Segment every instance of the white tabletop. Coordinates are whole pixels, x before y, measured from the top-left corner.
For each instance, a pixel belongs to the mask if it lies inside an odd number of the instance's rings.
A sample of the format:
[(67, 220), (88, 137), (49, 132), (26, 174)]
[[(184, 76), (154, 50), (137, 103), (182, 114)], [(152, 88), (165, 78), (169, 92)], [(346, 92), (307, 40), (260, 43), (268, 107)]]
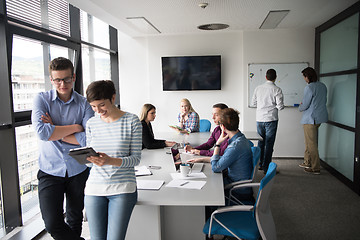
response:
[(210, 163), (205, 163), (204, 166), (203, 171), (207, 177), (206, 179), (197, 179), (206, 182), (205, 186), (201, 190), (173, 188), (164, 186), (172, 180), (170, 173), (176, 172), (174, 163), (171, 154), (166, 153), (169, 149), (158, 149), (152, 150), (144, 149), (142, 152), (142, 158), (139, 165), (152, 166), (161, 166), (161, 169), (151, 169), (153, 174), (150, 176), (142, 176), (136, 178), (143, 179), (165, 180), (165, 183), (160, 190), (138, 190), (138, 205), (176, 206), (220, 206), (225, 204), (224, 200), (223, 181), (221, 173), (214, 173), (212, 172)]

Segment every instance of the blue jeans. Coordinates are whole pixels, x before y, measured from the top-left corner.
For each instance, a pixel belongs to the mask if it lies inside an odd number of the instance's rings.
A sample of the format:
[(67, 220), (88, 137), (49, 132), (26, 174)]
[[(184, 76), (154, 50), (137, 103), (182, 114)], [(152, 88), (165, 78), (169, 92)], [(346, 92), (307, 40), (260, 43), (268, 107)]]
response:
[(269, 165), (272, 159), (273, 148), (274, 146), (276, 135), (278, 123), (278, 120), (274, 121), (268, 122), (257, 122), (257, 131), (259, 135), (263, 138), (263, 140), (258, 142), (258, 146), (260, 147), (261, 151), (260, 162), (259, 164), (263, 169), (266, 174)]
[(132, 211), (137, 201), (137, 190), (133, 193), (128, 193), (120, 194), (109, 196), (97, 196), (85, 195), (85, 205), (86, 213), (88, 220), (91, 240), (121, 240), (125, 239), (126, 232)]

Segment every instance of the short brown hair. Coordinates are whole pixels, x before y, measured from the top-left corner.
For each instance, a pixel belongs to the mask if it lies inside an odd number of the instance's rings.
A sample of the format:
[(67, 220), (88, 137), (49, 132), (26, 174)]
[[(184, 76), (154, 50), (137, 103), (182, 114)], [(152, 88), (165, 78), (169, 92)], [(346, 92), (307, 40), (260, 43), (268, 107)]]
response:
[(226, 104), (222, 103), (216, 103), (218, 104), (214, 104), (213, 107), (213, 108), (217, 108), (224, 109), (228, 108), (228, 106)]
[(316, 72), (313, 68), (309, 67), (308, 67), (302, 70), (302, 72), (303, 76), (308, 78), (309, 82), (316, 82), (317, 80), (317, 76)]
[(49, 72), (51, 76), (52, 71), (66, 70), (69, 69), (71, 70), (71, 75), (75, 74), (74, 73), (74, 67), (72, 63), (69, 59), (63, 57), (59, 57), (52, 60), (49, 65)]
[(236, 110), (232, 108), (228, 108), (221, 110), (219, 116), (220, 114), (220, 124), (224, 125), (225, 128), (230, 131), (234, 131), (238, 130), (239, 122), (239, 112)]
[(111, 101), (114, 94), (116, 94), (116, 90), (114, 84), (111, 80), (98, 80), (100, 81), (95, 81), (93, 82), (87, 87), (86, 94), (87, 101), (90, 103), (96, 100), (99, 100), (108, 99)]

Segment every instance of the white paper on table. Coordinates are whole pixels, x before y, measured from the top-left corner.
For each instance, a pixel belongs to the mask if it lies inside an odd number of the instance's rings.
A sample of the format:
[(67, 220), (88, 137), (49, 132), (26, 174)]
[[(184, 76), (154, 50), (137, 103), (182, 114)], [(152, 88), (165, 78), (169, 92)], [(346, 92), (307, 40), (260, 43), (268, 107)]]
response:
[(164, 183), (164, 181), (162, 180), (148, 180), (138, 179), (136, 180), (137, 184), (137, 189), (140, 190), (159, 190)]
[(193, 181), (189, 180), (189, 181), (186, 180), (174, 179), (165, 186), (168, 187), (172, 187), (188, 189), (196, 189), (200, 190), (206, 183), (206, 181)]
[(174, 179), (183, 179), (181, 180), (196, 179), (207, 178), (205, 174), (203, 172), (199, 172), (197, 173), (192, 173), (185, 177), (182, 176), (181, 173), (170, 173), (170, 174), (173, 180)]
[(144, 165), (140, 166), (136, 166), (134, 167), (135, 171), (135, 176), (145, 176), (150, 175), (153, 173)]

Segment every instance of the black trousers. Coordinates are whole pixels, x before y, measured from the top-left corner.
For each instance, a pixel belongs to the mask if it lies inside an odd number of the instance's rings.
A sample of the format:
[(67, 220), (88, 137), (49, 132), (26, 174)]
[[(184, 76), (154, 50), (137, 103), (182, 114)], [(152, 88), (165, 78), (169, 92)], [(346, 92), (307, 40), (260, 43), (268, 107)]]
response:
[[(76, 176), (70, 177), (67, 176), (63, 177), (58, 177), (47, 174), (40, 170), (39, 171), (37, 177), (39, 181), (39, 191), (38, 189), (40, 208), (42, 216), (45, 223), (45, 228), (55, 240), (79, 240), (81, 235), (84, 203), (84, 190), (86, 181), (89, 175), (89, 169), (87, 169)], [(66, 223), (64, 219), (64, 196), (66, 196)]]

